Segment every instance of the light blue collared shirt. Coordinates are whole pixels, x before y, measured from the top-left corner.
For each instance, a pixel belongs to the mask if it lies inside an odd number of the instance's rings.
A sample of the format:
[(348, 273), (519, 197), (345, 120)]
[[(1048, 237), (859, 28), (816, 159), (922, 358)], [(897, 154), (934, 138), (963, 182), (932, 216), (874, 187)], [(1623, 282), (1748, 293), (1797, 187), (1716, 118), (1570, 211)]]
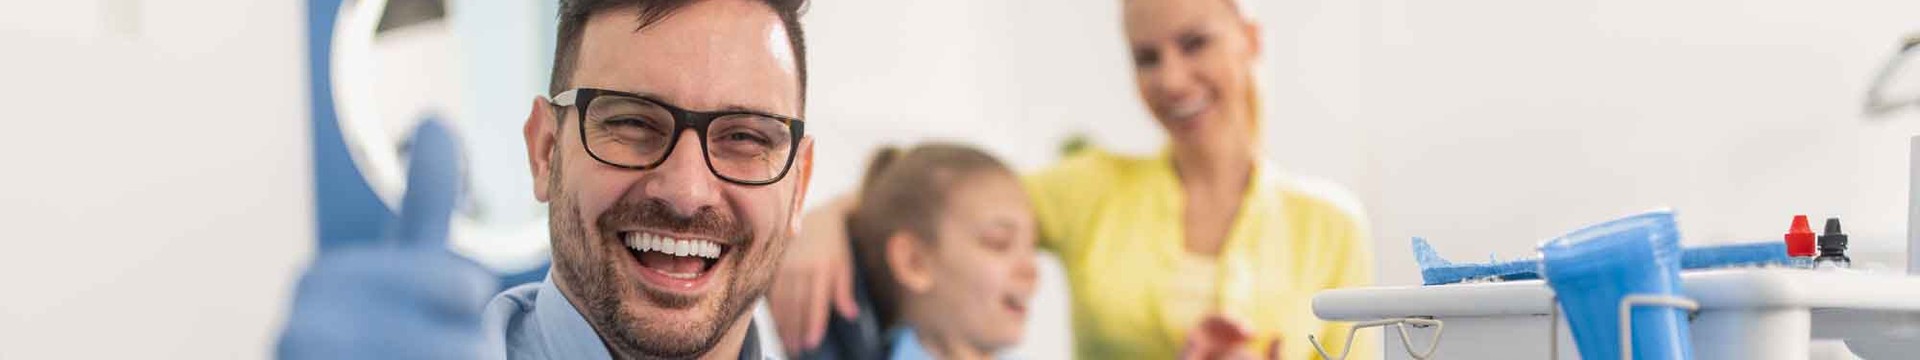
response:
[[(892, 360), (938, 360), (925, 349), (918, 339), (917, 334), (911, 326), (902, 326), (893, 332), (893, 336), (891, 346), (888, 350), (887, 359)], [(1019, 359), (1016, 357), (1003, 354), (990, 357), (996, 359)]]
[[(483, 326), (485, 333), (506, 359), (611, 359), (609, 352), (595, 330), (553, 284), (550, 276), (545, 281), (515, 286), (499, 294), (487, 305)], [(739, 359), (760, 359), (757, 332), (750, 324), (748, 334), (740, 352)]]
[(921, 345), (913, 328), (909, 326), (903, 326), (895, 333), (891, 349), (889, 349), (888, 359), (893, 360), (930, 360), (937, 359), (927, 352)]

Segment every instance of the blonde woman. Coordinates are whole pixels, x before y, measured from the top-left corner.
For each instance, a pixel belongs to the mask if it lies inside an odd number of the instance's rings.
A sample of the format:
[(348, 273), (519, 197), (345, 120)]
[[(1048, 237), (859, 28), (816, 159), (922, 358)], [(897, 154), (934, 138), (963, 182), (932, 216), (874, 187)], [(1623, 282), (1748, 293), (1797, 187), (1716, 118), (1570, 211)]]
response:
[[(1282, 177), (1262, 159), (1258, 136), (1261, 118), (1254, 73), (1261, 51), (1258, 27), (1233, 0), (1123, 0), (1124, 25), (1139, 95), (1171, 141), (1157, 156), (1131, 157), (1094, 149), (1075, 152), (1054, 166), (1024, 176), (1040, 231), (1039, 246), (1060, 256), (1070, 285), (1077, 356), (1083, 358), (1240, 358), (1254, 355), (1305, 360), (1313, 351), (1304, 340), (1310, 333), (1329, 344), (1343, 344), (1347, 334), (1343, 325), (1319, 321), (1310, 311), (1311, 295), (1323, 289), (1364, 285), (1371, 281), (1372, 257), (1366, 225), (1354, 202), (1328, 187)], [(858, 312), (849, 290), (850, 264), (844, 226), (853, 199), (842, 199), (811, 214), (768, 296), (784, 343), (791, 353), (819, 344), (829, 313), (852, 317)], [(1374, 346), (1355, 346), (1358, 359), (1378, 357)]]

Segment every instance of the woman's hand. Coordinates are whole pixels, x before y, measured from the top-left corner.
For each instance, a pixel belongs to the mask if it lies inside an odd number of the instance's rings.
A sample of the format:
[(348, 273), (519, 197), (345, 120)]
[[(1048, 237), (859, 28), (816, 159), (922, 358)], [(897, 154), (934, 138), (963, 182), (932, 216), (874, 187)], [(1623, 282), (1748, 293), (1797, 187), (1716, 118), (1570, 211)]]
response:
[(1181, 360), (1237, 360), (1280, 359), (1281, 342), (1277, 338), (1267, 346), (1265, 357), (1257, 357), (1246, 350), (1246, 343), (1252, 340), (1252, 332), (1242, 322), (1220, 315), (1207, 315), (1186, 336), (1187, 342), (1180, 354)]
[(782, 261), (774, 282), (766, 297), (785, 351), (791, 355), (817, 347), (825, 333), (828, 316), (835, 311), (845, 318), (853, 318), (859, 315), (859, 309), (852, 290), (852, 263), (845, 224), (856, 201), (850, 197), (843, 197), (805, 215), (800, 232), (790, 246)]

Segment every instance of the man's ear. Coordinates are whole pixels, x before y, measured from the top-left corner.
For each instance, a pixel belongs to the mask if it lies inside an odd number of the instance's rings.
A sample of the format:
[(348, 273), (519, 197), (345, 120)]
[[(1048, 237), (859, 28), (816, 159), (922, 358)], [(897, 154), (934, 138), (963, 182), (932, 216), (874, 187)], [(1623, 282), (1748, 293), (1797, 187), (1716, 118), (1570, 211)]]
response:
[(789, 220), (789, 237), (799, 233), (803, 218), (804, 201), (810, 184), (813, 154), (813, 142), (811, 136), (802, 137), (792, 168), (787, 176), (795, 179), (794, 195), (791, 206)]
[(550, 201), (549, 186), (552, 175), (552, 163), (556, 142), (555, 125), (553, 107), (546, 99), (536, 96), (533, 100), (529, 114), (523, 127), (523, 135), (525, 139), (530, 169), (533, 176), (534, 195), (538, 201), (545, 202)]
[(886, 262), (895, 279), (906, 292), (915, 294), (927, 292), (933, 284), (933, 279), (925, 252), (922, 248), (926, 245), (907, 231), (902, 230), (889, 237), (886, 244), (885, 251)]

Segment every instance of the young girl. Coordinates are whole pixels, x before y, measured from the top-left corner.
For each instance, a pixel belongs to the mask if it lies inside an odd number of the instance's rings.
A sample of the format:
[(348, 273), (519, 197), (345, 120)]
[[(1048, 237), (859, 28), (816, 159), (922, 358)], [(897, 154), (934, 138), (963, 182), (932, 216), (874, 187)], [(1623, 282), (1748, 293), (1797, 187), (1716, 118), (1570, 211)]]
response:
[(1034, 257), (1037, 232), (1033, 213), (1020, 181), (1011, 170), (988, 154), (965, 146), (934, 143), (899, 151), (887, 148), (874, 156), (847, 228), (854, 245), (856, 264), (882, 328), (888, 328), (888, 359), (986, 359), (1020, 340), (1036, 280)]

